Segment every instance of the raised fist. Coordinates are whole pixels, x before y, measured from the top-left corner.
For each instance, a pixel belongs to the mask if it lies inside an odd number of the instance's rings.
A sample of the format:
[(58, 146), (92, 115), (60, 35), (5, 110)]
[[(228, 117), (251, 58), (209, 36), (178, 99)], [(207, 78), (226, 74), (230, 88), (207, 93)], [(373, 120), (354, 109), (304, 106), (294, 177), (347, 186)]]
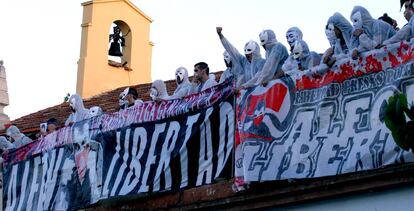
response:
[(222, 27), (216, 27), (216, 30), (219, 35), (222, 33)]

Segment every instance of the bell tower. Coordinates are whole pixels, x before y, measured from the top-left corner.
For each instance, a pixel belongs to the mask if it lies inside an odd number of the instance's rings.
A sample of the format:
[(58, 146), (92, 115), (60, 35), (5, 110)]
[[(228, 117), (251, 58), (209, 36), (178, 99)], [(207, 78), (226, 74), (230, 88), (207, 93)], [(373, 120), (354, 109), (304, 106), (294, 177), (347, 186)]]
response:
[(77, 93), (86, 98), (123, 86), (133, 85), (151, 82), (151, 60), (153, 43), (149, 39), (150, 25), (152, 20), (128, 0), (93, 0), (82, 3), (83, 9), (82, 31), (81, 40), (80, 57), (78, 62), (77, 83)]

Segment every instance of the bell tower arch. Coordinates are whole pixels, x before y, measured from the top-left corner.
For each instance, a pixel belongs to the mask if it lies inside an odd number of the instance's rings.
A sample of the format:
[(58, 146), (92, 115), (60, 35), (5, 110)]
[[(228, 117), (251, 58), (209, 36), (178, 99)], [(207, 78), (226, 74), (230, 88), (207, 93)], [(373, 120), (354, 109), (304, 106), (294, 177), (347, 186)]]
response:
[(77, 83), (76, 90), (84, 99), (119, 87), (151, 82), (151, 60), (153, 43), (149, 40), (150, 25), (152, 20), (128, 0), (93, 0), (82, 3), (83, 9), (82, 31), (81, 40), (80, 57), (78, 62)]

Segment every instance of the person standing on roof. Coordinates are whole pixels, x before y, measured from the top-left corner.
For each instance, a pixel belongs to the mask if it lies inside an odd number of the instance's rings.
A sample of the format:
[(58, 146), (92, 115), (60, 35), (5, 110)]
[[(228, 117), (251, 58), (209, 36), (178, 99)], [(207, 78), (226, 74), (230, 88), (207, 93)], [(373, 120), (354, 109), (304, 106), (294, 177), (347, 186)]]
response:
[(380, 20), (373, 19), (367, 9), (361, 6), (355, 6), (351, 13), (351, 20), (354, 29), (353, 32), (355, 39), (357, 39), (357, 49), (354, 49), (352, 53), (352, 58), (356, 59), (360, 53), (371, 50), (381, 47), (384, 41), (392, 37), (396, 33), (392, 26)]
[(164, 82), (165, 81), (160, 80), (156, 80), (152, 83), (150, 91), (150, 96), (153, 101), (159, 101), (166, 100), (170, 97), (169, 96), (167, 92), (166, 86)]
[(172, 96), (165, 97), (165, 100), (175, 99), (182, 98), (190, 94), (191, 94), (192, 85), (191, 84), (189, 80), (188, 72), (186, 68), (184, 67), (180, 67), (176, 69), (175, 74), (176, 82), (177, 86)]
[(255, 74), (261, 70), (265, 62), (265, 61), (261, 56), (260, 52), (260, 48), (258, 44), (252, 40), (247, 42), (244, 47), (244, 55), (240, 54), (238, 50), (232, 45), (222, 33), (223, 27), (216, 27), (216, 31), (224, 48), (229, 55), (232, 62), (232, 70), (233, 74), (237, 75), (236, 81), (238, 86), (248, 81), (253, 78)]
[(217, 85), (217, 83), (209, 74), (209, 68), (207, 63), (203, 62), (200, 62), (194, 65), (194, 74), (192, 84), (192, 93), (198, 93), (216, 85)]
[(72, 112), (68, 118), (65, 123), (65, 126), (69, 126), (75, 124), (73, 123), (78, 122), (88, 118), (88, 113), (89, 113), (88, 109), (85, 109), (82, 98), (77, 94), (73, 94), (69, 99), (70, 107)]
[(33, 140), (26, 136), (22, 133), (20, 131), (16, 126), (12, 125), (6, 130), (6, 134), (13, 140), (13, 144), (14, 148), (18, 148), (27, 144), (31, 142)]
[(224, 82), (228, 79), (233, 77), (236, 82), (239, 77), (240, 79), (240, 75), (243, 71), (238, 63), (232, 61), (232, 57), (230, 55), (226, 50), (223, 54), (224, 58), (225, 66), (226, 64), (226, 69), (222, 74), (220, 78), (219, 83), (223, 83)]
[(293, 48), (294, 50), (295, 42), (298, 40), (302, 40), (303, 38), (303, 34), (301, 30), (297, 27), (292, 27), (288, 29), (286, 33), (286, 39), (290, 47), (290, 55), (286, 60), (282, 66), (282, 69), (285, 73), (297, 69), (298, 65), (297, 66), (297, 61), (293, 58), (292, 54)]
[(292, 51), (292, 55), (288, 56), (295, 61), (297, 66), (293, 69), (288, 71), (283, 70), (285, 74), (289, 74), (289, 72), (296, 72), (297, 70), (301, 71), (308, 70), (313, 67), (319, 65), (321, 58), (316, 52), (310, 52), (308, 46), (306, 42), (302, 40), (297, 40)]
[(325, 33), (331, 47), (326, 50), (322, 58), (322, 62), (330, 68), (334, 65), (336, 61), (343, 57), (348, 55), (353, 48), (354, 37), (352, 36), (353, 28), (351, 24), (342, 14), (338, 13), (334, 13), (328, 20), (325, 29)]
[(14, 148), (14, 145), (7, 140), (7, 138), (3, 136), (0, 136), (0, 149), (2, 154), (3, 152)]
[(286, 47), (277, 41), (275, 33), (271, 30), (263, 30), (259, 35), (260, 41), (262, 46), (266, 51), (266, 61), (263, 66), (262, 70), (255, 74), (253, 78), (242, 85), (242, 88), (246, 88), (251, 87), (257, 85), (264, 85), (271, 80), (277, 78), (284, 76), (283, 69), (282, 71), (282, 66), (289, 55)]
[(119, 102), (120, 110), (123, 110), (132, 106), (141, 104), (144, 102), (140, 99), (138, 99), (138, 93), (135, 88), (131, 87), (127, 87), (124, 91), (120, 93), (119, 98)]

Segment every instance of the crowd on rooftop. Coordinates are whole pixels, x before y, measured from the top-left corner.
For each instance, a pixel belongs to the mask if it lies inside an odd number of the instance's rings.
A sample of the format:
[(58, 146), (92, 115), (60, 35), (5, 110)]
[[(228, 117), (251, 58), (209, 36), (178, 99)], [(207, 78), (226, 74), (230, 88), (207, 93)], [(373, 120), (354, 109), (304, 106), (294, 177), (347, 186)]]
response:
[[(323, 75), (328, 70), (338, 65), (339, 61), (345, 59), (357, 59), (365, 52), (403, 41), (410, 41), (414, 36), (414, 0), (402, 1), (404, 8), (404, 17), (408, 22), (399, 30), (396, 21), (386, 14), (377, 19), (373, 18), (367, 9), (361, 6), (355, 6), (349, 16), (349, 20), (339, 13), (334, 13), (327, 21), (325, 29), (326, 37), (330, 44), (329, 48), (322, 54), (311, 51), (303, 37), (302, 31), (297, 27), (292, 27), (287, 30), (286, 37), (289, 46), (287, 48), (277, 40), (274, 31), (269, 29), (260, 32), (258, 42), (251, 40), (246, 43), (242, 52), (232, 45), (228, 38), (224, 36), (222, 27), (216, 27), (217, 34), (225, 50), (223, 54), (226, 68), (218, 82), (210, 71), (208, 64), (204, 62), (199, 62), (194, 65), (194, 73), (191, 82), (186, 67), (178, 67), (175, 72), (176, 88), (172, 95), (168, 94), (164, 80), (155, 80), (148, 92), (153, 101), (161, 101), (182, 98), (189, 95), (203, 91), (229, 79), (234, 79), (237, 90), (246, 89), (253, 86), (264, 85), (271, 80), (295, 74), (316, 75)], [(63, 125), (69, 126), (76, 122), (99, 115), (104, 113), (98, 105), (88, 109), (84, 107), (82, 98), (77, 94), (73, 94), (68, 100), (72, 112)], [(17, 126), (12, 125), (7, 129), (6, 136), (0, 136), (0, 150), (4, 151), (20, 147), (33, 141), (18, 130)], [(139, 98), (137, 90), (133, 87), (129, 87), (119, 94), (119, 109), (123, 110), (144, 103)], [(42, 125), (39, 136), (44, 136), (55, 131), (60, 126), (56, 119), (52, 118)], [(266, 50), (264, 59), (260, 52), (260, 45)]]

